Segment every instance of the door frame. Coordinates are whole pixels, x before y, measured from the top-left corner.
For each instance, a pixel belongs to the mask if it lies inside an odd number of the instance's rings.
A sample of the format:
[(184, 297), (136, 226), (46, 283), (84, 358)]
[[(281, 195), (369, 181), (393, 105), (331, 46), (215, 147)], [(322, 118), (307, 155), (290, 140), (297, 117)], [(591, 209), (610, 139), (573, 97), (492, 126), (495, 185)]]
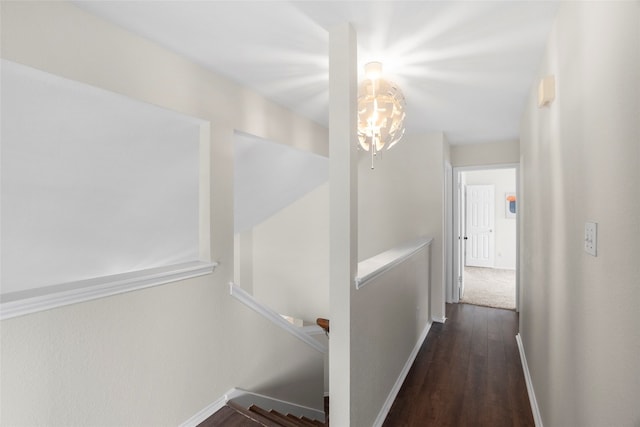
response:
[(447, 252), (453, 256), (452, 262), (446, 264), (451, 266), (451, 287), (447, 293), (451, 298), (450, 302), (454, 303), (458, 303), (460, 299), (459, 290), (459, 279), (455, 270), (461, 259), (461, 249), (457, 242), (463, 238), (460, 227), (460, 215), (465, 206), (460, 206), (459, 192), (462, 191), (461, 176), (462, 172), (472, 171), (502, 169), (515, 169), (516, 181), (515, 183), (518, 200), (518, 206), (516, 216), (516, 301), (516, 311), (519, 312), (520, 304), (520, 207), (522, 198), (520, 184), (520, 167), (519, 163), (506, 163), (502, 164), (498, 164), (467, 166), (453, 167), (453, 175), (451, 192), (453, 195), (453, 230), (451, 244), (453, 251)]
[(443, 217), (444, 221), (443, 228), (444, 226), (443, 250), (445, 254), (443, 261), (443, 266), (445, 273), (445, 298), (447, 302), (451, 302), (452, 297), (451, 293), (454, 286), (454, 267), (452, 263), (454, 259), (455, 245), (453, 219), (453, 197), (455, 193), (453, 191), (453, 169), (450, 162), (445, 161), (444, 168), (444, 204)]

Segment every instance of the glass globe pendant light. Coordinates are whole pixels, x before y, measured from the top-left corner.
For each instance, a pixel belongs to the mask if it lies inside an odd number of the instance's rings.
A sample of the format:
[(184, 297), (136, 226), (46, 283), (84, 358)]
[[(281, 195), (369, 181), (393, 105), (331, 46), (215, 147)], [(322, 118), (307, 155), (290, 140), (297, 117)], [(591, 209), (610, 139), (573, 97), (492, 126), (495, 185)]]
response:
[(358, 140), (361, 148), (371, 153), (371, 169), (373, 169), (374, 158), (383, 148), (390, 149), (401, 139), (405, 131), (404, 123), (406, 102), (402, 92), (396, 84), (381, 78), (382, 66), (381, 62), (371, 62), (365, 65), (365, 78), (359, 86), (357, 102), (358, 120)]

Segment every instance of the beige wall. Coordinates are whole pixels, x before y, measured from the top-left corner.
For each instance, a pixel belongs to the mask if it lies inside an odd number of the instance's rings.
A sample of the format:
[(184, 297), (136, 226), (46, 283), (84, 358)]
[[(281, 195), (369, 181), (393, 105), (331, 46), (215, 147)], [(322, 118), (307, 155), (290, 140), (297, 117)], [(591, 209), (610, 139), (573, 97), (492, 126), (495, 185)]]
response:
[(513, 164), (518, 163), (520, 158), (519, 148), (519, 141), (500, 142), (479, 144), (461, 145), (451, 145), (451, 162), (454, 167), (503, 164)]
[(251, 229), (234, 234), (234, 282), (253, 296), (253, 229)]
[[(422, 235), (435, 237), (430, 249), (431, 265), (427, 268), (424, 253), (373, 284), (353, 293), (351, 299), (351, 356), (352, 422), (356, 425), (370, 425), (378, 414), (417, 340), (419, 334), (430, 319), (430, 310), (437, 319), (444, 316), (442, 224), (443, 220), (443, 163), (449, 151), (441, 133), (408, 136), (392, 150), (383, 152), (371, 171), (369, 153), (358, 151), (359, 180), (358, 185), (359, 207), (359, 260), (365, 259)], [(254, 296), (260, 301), (282, 313), (312, 321), (317, 317), (329, 317), (329, 184), (325, 184), (252, 229), (252, 271)], [(385, 370), (372, 378), (367, 372), (383, 365)], [(427, 274), (431, 274), (434, 297), (429, 297)]]
[[(444, 162), (449, 150), (442, 133), (407, 135), (391, 150), (382, 152), (376, 159), (372, 171), (369, 153), (358, 152), (358, 259), (361, 261), (421, 236), (434, 237), (430, 249), (420, 253), (351, 295), (351, 384), (352, 400), (351, 417), (352, 425), (363, 426), (372, 425), (425, 326), (433, 318), (444, 318), (444, 283), (443, 215)], [(430, 294), (428, 284), (429, 280), (431, 284)]]
[(318, 317), (329, 318), (329, 183), (320, 186), (289, 206), (253, 228), (253, 287), (254, 297), (280, 313), (292, 316), (314, 323)]
[(443, 244), (444, 202), (444, 161), (448, 153), (448, 145), (441, 132), (416, 135), (407, 135), (391, 150), (382, 152), (375, 162), (375, 169), (371, 170), (368, 153), (359, 153), (359, 216), (358, 235), (359, 239), (358, 256), (359, 260), (365, 259), (419, 236), (433, 236), (431, 277), (432, 285), (432, 316), (439, 319), (444, 317), (444, 248)]
[[(522, 124), (521, 146), (522, 164), (521, 280), (522, 286), (520, 331), (544, 426), (640, 426), (640, 364), (640, 331), (639, 324), (640, 302), (640, 201), (638, 187), (640, 177), (640, 2), (562, 2), (538, 77), (555, 74), (557, 98), (548, 108), (537, 109), (537, 82), (533, 88)], [(583, 251), (584, 221), (598, 222), (598, 257), (590, 256)]]
[(322, 409), (323, 356), (229, 297), (228, 284), (233, 278), (233, 129), (327, 155), (327, 130), (302, 119), (254, 94), (160, 47), (95, 18), (69, 4), (58, 2), (2, 2), (2, 58), (122, 94), (128, 97), (208, 120), (212, 123), (211, 142), (211, 254), (221, 265), (210, 275), (1, 321), (1, 424), (14, 426), (49, 425), (129, 425), (146, 426), (179, 425), (235, 386)]
[(373, 425), (400, 374), (425, 328), (430, 321), (428, 314), (429, 301), (428, 292), (429, 257), (430, 247), (425, 247), (396, 267), (386, 272), (355, 292), (352, 298), (352, 346), (351, 387), (353, 391), (351, 426), (369, 426)]

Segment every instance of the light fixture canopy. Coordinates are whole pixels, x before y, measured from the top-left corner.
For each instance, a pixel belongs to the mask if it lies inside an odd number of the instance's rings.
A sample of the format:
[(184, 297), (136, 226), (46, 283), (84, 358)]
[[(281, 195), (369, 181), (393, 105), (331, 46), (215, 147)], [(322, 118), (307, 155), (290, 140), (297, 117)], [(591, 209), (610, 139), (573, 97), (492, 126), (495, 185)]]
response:
[(360, 146), (366, 151), (370, 151), (372, 160), (372, 170), (373, 168), (373, 159), (385, 146), (388, 150), (401, 139), (405, 131), (404, 122), (406, 105), (404, 95), (397, 85), (381, 77), (383, 65), (379, 62), (371, 62), (365, 65), (365, 79), (360, 83), (358, 93), (358, 138)]

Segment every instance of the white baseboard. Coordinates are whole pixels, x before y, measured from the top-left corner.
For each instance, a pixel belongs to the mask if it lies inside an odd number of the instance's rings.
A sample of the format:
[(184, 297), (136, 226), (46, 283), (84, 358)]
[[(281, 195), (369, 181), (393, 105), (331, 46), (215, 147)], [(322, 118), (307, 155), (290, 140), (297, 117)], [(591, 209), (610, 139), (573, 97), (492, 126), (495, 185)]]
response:
[(446, 317), (442, 316), (444, 317), (432, 317), (432, 321), (437, 322), (435, 323), (440, 323), (444, 324), (446, 321)]
[(204, 408), (187, 420), (180, 425), (180, 427), (196, 427), (205, 420), (225, 406), (228, 400), (229, 400), (237, 394), (237, 389), (234, 388), (225, 393), (225, 394)]
[(533, 386), (528, 366), (522, 341), (519, 332), (516, 336), (516, 339), (519, 351), (522, 366), (529, 398), (534, 420), (535, 426), (538, 427), (543, 427), (542, 421)]
[(428, 334), (432, 323), (430, 322), (425, 327), (398, 377), (387, 398), (374, 422), (372, 427), (381, 427), (385, 420), (409, 371), (420, 349)]

